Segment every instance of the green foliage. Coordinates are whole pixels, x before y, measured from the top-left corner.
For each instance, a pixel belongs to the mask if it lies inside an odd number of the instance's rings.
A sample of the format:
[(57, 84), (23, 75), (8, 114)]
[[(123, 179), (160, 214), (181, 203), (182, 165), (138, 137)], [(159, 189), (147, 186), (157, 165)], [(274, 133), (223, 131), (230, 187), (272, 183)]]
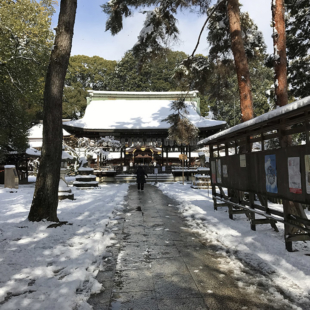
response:
[[(207, 39), (211, 46), (210, 48), (209, 57), (213, 60), (219, 56), (224, 63), (228, 59), (233, 59), (231, 48), (231, 40), (229, 32), (229, 21), (227, 13), (227, 1), (223, 1), (215, 12), (210, 19), (208, 26), (209, 31)], [(255, 58), (264, 54), (265, 52), (266, 46), (264, 42), (263, 35), (250, 17), (248, 12), (240, 12), (240, 19), (244, 46), (248, 60)]]
[(310, 4), (309, 0), (301, 0), (297, 1), (289, 0), (285, 1), (287, 12), (286, 28), (287, 30), (287, 47), (288, 69), (288, 81), (290, 85), (289, 94), (292, 96), (302, 98), (310, 95), (310, 40), (309, 36), (310, 24)]
[[(208, 97), (210, 108), (214, 118), (220, 120), (225, 120), (229, 126), (233, 126), (241, 122), (241, 118), (240, 99), (237, 78), (235, 71), (235, 67), (231, 50), (231, 43), (229, 33), (229, 28), (226, 5), (224, 2), (210, 19), (208, 38), (211, 47), (210, 48), (209, 56), (211, 73), (209, 77), (207, 88)], [(252, 93), (254, 112), (254, 117), (267, 112), (271, 109), (270, 102), (271, 87), (273, 84), (273, 73), (272, 69), (266, 67), (264, 62), (266, 46), (263, 40), (263, 36), (249, 16), (247, 12), (241, 12), (241, 19), (242, 35), (249, 65), (252, 89)]]
[(179, 144), (189, 145), (192, 139), (195, 139), (198, 135), (199, 131), (197, 127), (196, 127), (188, 120), (186, 116), (188, 113), (184, 98), (173, 102), (171, 108), (175, 113), (170, 114), (167, 118), (161, 121), (167, 121), (171, 125), (168, 130), (168, 134), (169, 134), (168, 138), (175, 141)]
[(159, 57), (147, 60), (139, 71), (138, 69), (139, 63), (134, 57), (131, 51), (127, 52), (122, 59), (117, 65), (111, 76), (109, 84), (109, 90), (122, 91), (166, 91), (179, 90), (180, 86), (172, 77), (175, 66), (188, 56), (183, 52), (174, 52), (170, 50), (165, 50), (165, 54), (164, 57)]
[(106, 30), (110, 30), (113, 36), (123, 29), (123, 17), (127, 17), (133, 15), (133, 10), (139, 7), (146, 8), (150, 8), (150, 10), (145, 10), (146, 18), (144, 25), (138, 37), (138, 41), (132, 49), (134, 55), (140, 62), (144, 63), (145, 60), (150, 58), (155, 55), (160, 55), (164, 52), (167, 42), (173, 40), (177, 40), (179, 31), (176, 25), (177, 21), (175, 17), (178, 10), (185, 9), (193, 9), (198, 8), (201, 13), (205, 13), (211, 2), (211, 0), (204, 1), (202, 0), (179, 0), (175, 1), (169, 0), (113, 0), (101, 6), (104, 12), (109, 15), (106, 25)]
[(90, 57), (82, 55), (79, 55), (70, 57), (70, 60), (66, 76), (63, 100), (63, 118), (77, 118), (83, 115), (86, 107), (86, 102), (87, 90), (109, 90), (110, 80), (110, 76), (116, 65), (116, 61), (109, 61), (97, 56)]
[(14, 149), (25, 149), (27, 130), (30, 124), (29, 120), (36, 117), (37, 113), (40, 112), (43, 99), (44, 78), (48, 64), (50, 52), (52, 45), (53, 34), (50, 28), (51, 22), (51, 16), (53, 12), (52, 0), (45, 0), (39, 3), (35, 1), (27, 0), (12, 1), (8, 0), (4, 0), (0, 2), (0, 87), (1, 132), (0, 147), (3, 151), (8, 145)]

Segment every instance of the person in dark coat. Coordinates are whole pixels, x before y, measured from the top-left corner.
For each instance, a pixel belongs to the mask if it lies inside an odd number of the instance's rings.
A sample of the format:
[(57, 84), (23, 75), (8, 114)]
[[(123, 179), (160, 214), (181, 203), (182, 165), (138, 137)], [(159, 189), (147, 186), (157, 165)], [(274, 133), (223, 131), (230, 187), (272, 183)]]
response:
[(137, 183), (138, 185), (138, 189), (139, 191), (141, 189), (143, 192), (144, 188), (144, 183), (146, 183), (145, 176), (147, 176), (146, 172), (144, 171), (143, 167), (139, 166), (136, 172)]

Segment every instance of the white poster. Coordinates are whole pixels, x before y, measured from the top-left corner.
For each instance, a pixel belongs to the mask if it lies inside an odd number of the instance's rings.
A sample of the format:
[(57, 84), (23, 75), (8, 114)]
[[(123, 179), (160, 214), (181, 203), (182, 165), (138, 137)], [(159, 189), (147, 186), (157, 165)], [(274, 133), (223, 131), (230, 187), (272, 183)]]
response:
[(300, 158), (298, 157), (289, 157), (288, 160), (288, 170), (289, 184), (289, 188), (291, 193), (300, 194), (302, 193), (301, 184), (300, 162)]
[(127, 171), (127, 167), (125, 165), (123, 168), (123, 171)]
[(154, 174), (158, 174), (158, 168), (154, 168)]
[(165, 172), (167, 170), (165, 168), (167, 167), (163, 166), (162, 167), (162, 171)]

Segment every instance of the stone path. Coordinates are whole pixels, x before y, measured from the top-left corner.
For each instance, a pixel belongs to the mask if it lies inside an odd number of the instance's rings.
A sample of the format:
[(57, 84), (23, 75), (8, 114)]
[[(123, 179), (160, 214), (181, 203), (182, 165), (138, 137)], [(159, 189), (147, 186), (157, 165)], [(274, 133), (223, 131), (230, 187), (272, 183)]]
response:
[(223, 309), (274, 309), (267, 300), (264, 302), (257, 296), (265, 293), (257, 291), (252, 294), (240, 290), (235, 280), (227, 273), (221, 271), (218, 266), (217, 256), (212, 245), (202, 243), (198, 236), (191, 233), (175, 207), (177, 203), (163, 194), (156, 186), (146, 185), (144, 192), (138, 192), (133, 184), (129, 189), (125, 213), (117, 217), (117, 223), (112, 221), (110, 227), (118, 238), (118, 243), (109, 249), (111, 256), (104, 257), (104, 271), (99, 272), (97, 279), (105, 287), (105, 291), (91, 296), (88, 302), (96, 310), (121, 310), (125, 309), (140, 310), (200, 310), (209, 309), (214, 310)]

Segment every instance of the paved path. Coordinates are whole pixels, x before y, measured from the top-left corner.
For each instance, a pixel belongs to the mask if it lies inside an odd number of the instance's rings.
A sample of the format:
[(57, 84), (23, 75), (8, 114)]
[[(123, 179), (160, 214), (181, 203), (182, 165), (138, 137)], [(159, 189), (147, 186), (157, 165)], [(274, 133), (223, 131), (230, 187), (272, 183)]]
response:
[(127, 198), (127, 206), (124, 214), (118, 214), (117, 223), (112, 221), (110, 227), (118, 238), (117, 244), (109, 249), (111, 256), (104, 257), (104, 271), (99, 272), (97, 279), (105, 286), (105, 291), (99, 294), (92, 295), (88, 302), (92, 305), (95, 310), (121, 310), (125, 309), (140, 310), (179, 310), (256, 309), (275, 309), (262, 301), (256, 296), (265, 293), (256, 291), (256, 295), (247, 293), (239, 289), (235, 280), (227, 273), (221, 271), (218, 267), (217, 255), (212, 245), (204, 244), (200, 241), (198, 236), (191, 233), (175, 207), (177, 203), (163, 194), (154, 186), (146, 185), (144, 192), (138, 192), (135, 186), (130, 186)]

